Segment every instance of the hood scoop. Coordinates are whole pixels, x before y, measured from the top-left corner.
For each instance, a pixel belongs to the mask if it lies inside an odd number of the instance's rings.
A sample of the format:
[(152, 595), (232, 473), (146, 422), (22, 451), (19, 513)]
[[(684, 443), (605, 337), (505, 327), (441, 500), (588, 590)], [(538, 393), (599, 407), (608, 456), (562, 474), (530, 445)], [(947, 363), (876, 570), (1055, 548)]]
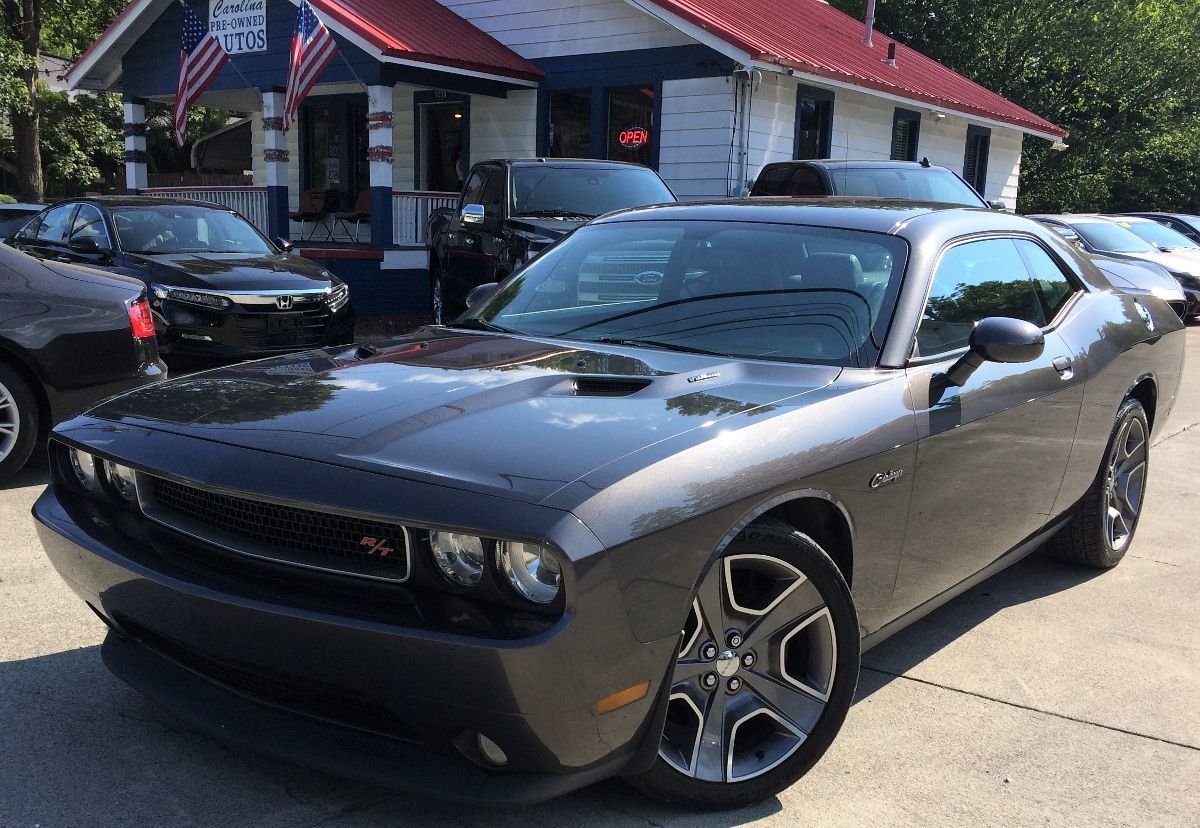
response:
[(574, 396), (619, 397), (628, 396), (642, 390), (651, 384), (649, 380), (610, 377), (583, 377), (575, 380), (573, 384)]

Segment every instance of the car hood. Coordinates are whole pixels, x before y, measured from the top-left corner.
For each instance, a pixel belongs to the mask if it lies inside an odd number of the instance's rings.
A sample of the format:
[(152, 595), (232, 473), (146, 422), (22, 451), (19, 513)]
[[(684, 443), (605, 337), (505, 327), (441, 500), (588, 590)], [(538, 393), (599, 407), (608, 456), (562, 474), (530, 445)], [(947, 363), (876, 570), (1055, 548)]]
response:
[(1105, 275), (1113, 285), (1124, 292), (1155, 295), (1167, 301), (1177, 301), (1183, 298), (1180, 286), (1174, 277), (1162, 266), (1146, 260), (1118, 259), (1107, 256), (1093, 256), (1092, 261)]
[(1200, 257), (1180, 251), (1153, 251), (1133, 254), (1113, 253), (1106, 253), (1105, 255), (1114, 258), (1129, 261), (1148, 261), (1159, 265), (1174, 273), (1182, 273), (1200, 277)]
[(581, 344), (425, 327), (370, 354), (358, 349), (315, 351), (289, 357), (253, 362), (168, 381), (111, 400), (88, 412), (93, 417), (127, 422), (249, 448), (356, 467), (538, 503), (591, 471), (652, 444), (694, 431), (697, 441), (717, 437), (715, 422), (753, 416), (773, 403), (826, 386), (838, 377), (840, 368), (727, 360), (641, 348), (587, 348)]
[(585, 224), (585, 220), (538, 219), (532, 218), (514, 218), (509, 220), (508, 224), (511, 229), (535, 237), (539, 237), (554, 241), (566, 236)]
[(240, 254), (200, 253), (180, 253), (155, 255), (125, 254), (126, 262), (130, 270), (137, 273), (148, 282), (189, 288), (240, 291), (267, 290), (288, 290), (293, 291), (320, 290), (330, 287), (333, 279), (328, 272), (315, 263), (294, 255), (278, 255), (248, 256)]

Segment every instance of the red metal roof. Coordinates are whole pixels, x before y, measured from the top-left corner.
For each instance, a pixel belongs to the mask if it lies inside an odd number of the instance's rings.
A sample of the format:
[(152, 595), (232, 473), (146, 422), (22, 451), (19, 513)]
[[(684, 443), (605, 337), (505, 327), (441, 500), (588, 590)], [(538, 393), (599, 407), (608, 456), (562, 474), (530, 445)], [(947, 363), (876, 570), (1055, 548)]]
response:
[(1059, 137), (1067, 135), (1065, 130), (897, 41), (895, 68), (885, 61), (891, 39), (876, 31), (871, 48), (863, 43), (864, 23), (837, 10), (820, 0), (651, 0), (655, 4), (750, 55), (753, 60), (775, 64), (814, 75), (880, 91)]
[(539, 68), (434, 0), (309, 0), (317, 12), (328, 21), (336, 21), (375, 46), (388, 56), (529, 80), (540, 80), (544, 74)]

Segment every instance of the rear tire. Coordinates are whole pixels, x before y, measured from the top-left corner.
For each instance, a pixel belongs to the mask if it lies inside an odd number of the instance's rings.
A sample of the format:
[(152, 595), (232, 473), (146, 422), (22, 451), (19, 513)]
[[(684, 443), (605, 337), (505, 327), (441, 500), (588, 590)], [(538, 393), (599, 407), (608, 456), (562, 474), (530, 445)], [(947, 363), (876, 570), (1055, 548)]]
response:
[(647, 772), (629, 781), (653, 797), (689, 808), (724, 810), (748, 806), (785, 790), (816, 764), (839, 731), (852, 701), (858, 679), (860, 643), (856, 612), (848, 586), (833, 561), (813, 539), (776, 520), (754, 523), (733, 539), (700, 581), (672, 672), (666, 721), (657, 760)]
[(1099, 569), (1108, 569), (1116, 566), (1124, 556), (1132, 541), (1141, 513), (1148, 477), (1149, 442), (1150, 430), (1144, 407), (1137, 399), (1128, 398), (1121, 406), (1097, 477), (1076, 507), (1069, 522), (1048, 541), (1047, 548), (1051, 555), (1062, 562)]
[(36, 396), (22, 377), (7, 365), (0, 363), (0, 483), (7, 481), (22, 468), (32, 453), (36, 444), (39, 428), (39, 406)]

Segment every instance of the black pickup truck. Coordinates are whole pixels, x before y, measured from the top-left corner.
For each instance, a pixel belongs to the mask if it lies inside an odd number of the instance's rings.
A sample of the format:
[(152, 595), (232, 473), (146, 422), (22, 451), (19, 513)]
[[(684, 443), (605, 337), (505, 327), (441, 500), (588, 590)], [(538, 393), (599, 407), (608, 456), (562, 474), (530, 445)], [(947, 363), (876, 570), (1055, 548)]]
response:
[(427, 227), (430, 248), (430, 292), (434, 322), (442, 322), (443, 308), (448, 318), (464, 308), (467, 293), (480, 284), (502, 281), (528, 260), (596, 216), (622, 209), (676, 201), (672, 191), (653, 170), (639, 165), (611, 161), (564, 159), (530, 159), (522, 160), (490, 160), (472, 166), (457, 207), (437, 210), (430, 215)]

